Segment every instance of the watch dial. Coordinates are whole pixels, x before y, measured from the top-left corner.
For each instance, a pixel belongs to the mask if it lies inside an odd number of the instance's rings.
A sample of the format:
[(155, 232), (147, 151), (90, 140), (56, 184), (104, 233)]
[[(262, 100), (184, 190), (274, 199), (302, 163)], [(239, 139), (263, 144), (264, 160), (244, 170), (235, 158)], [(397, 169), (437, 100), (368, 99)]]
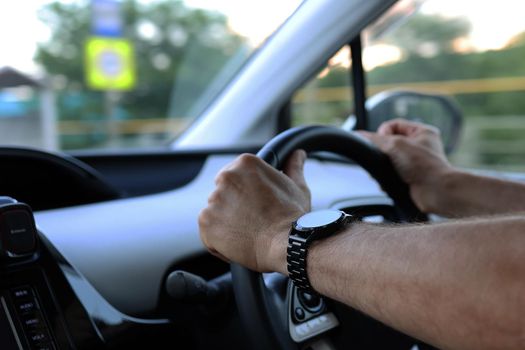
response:
[(341, 211), (337, 210), (318, 210), (320, 211), (315, 211), (304, 215), (297, 220), (297, 226), (300, 226), (302, 228), (313, 228), (325, 226), (337, 221), (343, 215), (344, 215)]

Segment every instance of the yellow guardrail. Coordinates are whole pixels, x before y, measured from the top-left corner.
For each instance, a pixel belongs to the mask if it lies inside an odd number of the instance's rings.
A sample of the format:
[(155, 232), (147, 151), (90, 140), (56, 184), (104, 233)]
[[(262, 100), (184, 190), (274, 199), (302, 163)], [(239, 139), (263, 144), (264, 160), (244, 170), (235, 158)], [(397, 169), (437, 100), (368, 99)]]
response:
[[(486, 93), (518, 91), (525, 91), (525, 77), (505, 77), (497, 78), (462, 80), (437, 81), (427, 82), (370, 85), (367, 92), (369, 96), (385, 90), (402, 89), (452, 95)], [(157, 118), (153, 119), (141, 119), (110, 121), (60, 121), (58, 126), (60, 135), (79, 135), (99, 132), (104, 133), (112, 132), (119, 135), (162, 133), (179, 134), (188, 124), (191, 120), (187, 118)], [(323, 102), (330, 102), (349, 101), (352, 94), (351, 87), (331, 87), (312, 90), (300, 90), (293, 98), (293, 103), (303, 103), (308, 101)]]
[(468, 168), (489, 168), (495, 170), (516, 171), (521, 172), (525, 171), (525, 165), (523, 162), (523, 153), (525, 149), (525, 141), (522, 137), (525, 133), (525, 115), (509, 115), (505, 116), (476, 116), (470, 119), (465, 123), (459, 147), (452, 156), (452, 161), (457, 165)]
[(109, 121), (100, 120), (92, 121), (61, 121), (58, 126), (60, 135), (79, 135), (95, 133), (107, 133), (110, 131), (120, 135), (145, 134), (163, 133), (178, 134), (186, 128), (190, 121), (188, 118), (165, 119), (166, 118), (152, 118), (150, 119), (140, 119)]
[[(385, 90), (404, 89), (425, 92), (431, 92), (452, 95), (502, 92), (519, 91), (525, 91), (525, 77), (506, 77), (502, 78), (475, 79), (465, 80), (458, 80), (406, 83), (385, 84), (369, 85), (366, 93), (370, 96)], [(346, 87), (332, 87), (330, 88), (322, 88), (312, 91), (299, 91), (294, 98), (294, 102), (299, 103), (305, 102), (314, 99), (319, 102), (333, 102), (349, 100), (353, 89)]]

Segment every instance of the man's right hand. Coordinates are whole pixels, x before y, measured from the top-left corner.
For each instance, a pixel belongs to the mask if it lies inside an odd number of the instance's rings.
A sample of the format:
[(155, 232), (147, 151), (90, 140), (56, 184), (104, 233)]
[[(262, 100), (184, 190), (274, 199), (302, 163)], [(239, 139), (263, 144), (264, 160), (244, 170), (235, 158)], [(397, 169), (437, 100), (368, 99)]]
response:
[(425, 212), (437, 211), (436, 204), (439, 199), (438, 196), (443, 195), (440, 189), (440, 185), (444, 177), (454, 172), (453, 168), (447, 160), (444, 152), (439, 130), (433, 126), (401, 119), (395, 119), (383, 123), (375, 133), (362, 131), (360, 133), (371, 141), (389, 156), (394, 166), (404, 181), (409, 185), (412, 198), (419, 209)]

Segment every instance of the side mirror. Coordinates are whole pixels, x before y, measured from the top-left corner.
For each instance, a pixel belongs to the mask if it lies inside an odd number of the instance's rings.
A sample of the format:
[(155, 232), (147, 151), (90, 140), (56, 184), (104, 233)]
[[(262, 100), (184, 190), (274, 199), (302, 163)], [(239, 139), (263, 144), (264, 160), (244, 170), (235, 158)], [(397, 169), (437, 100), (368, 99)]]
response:
[[(368, 117), (366, 130), (375, 131), (381, 123), (391, 119), (400, 118), (417, 121), (436, 126), (441, 132), (446, 153), (449, 154), (455, 149), (459, 142), (463, 123), (463, 115), (457, 103), (447, 96), (409, 91), (384, 91), (369, 98), (366, 103)], [(343, 126), (344, 129), (351, 130), (355, 122), (355, 116), (350, 116)]]

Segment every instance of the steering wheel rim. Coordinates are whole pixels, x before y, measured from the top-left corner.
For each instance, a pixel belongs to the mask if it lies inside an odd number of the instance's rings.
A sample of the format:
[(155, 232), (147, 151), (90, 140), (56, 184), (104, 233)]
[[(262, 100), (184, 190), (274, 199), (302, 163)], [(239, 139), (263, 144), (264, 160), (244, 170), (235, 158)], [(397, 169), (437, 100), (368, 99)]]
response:
[[(399, 177), (388, 156), (367, 140), (355, 134), (334, 127), (322, 126), (295, 127), (278, 135), (265, 144), (256, 155), (275, 168), (281, 169), (284, 163), (294, 150), (303, 149), (308, 153), (320, 151), (325, 151), (341, 155), (354, 161), (371, 175), (394, 202), (400, 219), (405, 222), (423, 221), (427, 219), (425, 214), (420, 211), (411, 199), (408, 185)], [(275, 307), (268, 292), (261, 274), (250, 270), (238, 264), (232, 264), (231, 268), (234, 292), (237, 305), (243, 322), (247, 327), (247, 331), (252, 339), (258, 339), (254, 346), (258, 349), (297, 349), (297, 345), (291, 340), (287, 332), (283, 332), (283, 326), (276, 315), (280, 312)]]

